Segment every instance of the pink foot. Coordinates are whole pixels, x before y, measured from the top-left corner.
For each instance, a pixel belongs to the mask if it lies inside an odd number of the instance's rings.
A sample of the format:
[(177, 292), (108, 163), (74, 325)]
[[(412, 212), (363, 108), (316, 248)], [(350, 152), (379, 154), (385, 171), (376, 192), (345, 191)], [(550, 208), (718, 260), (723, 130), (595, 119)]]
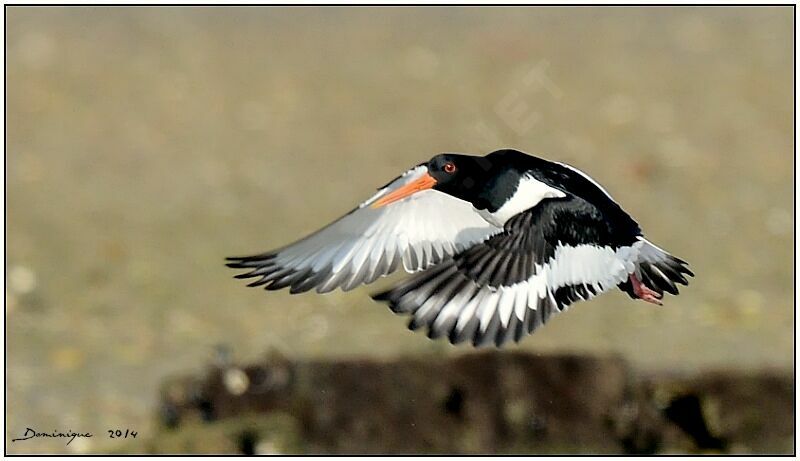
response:
[(630, 274), (629, 278), (632, 285), (634, 294), (640, 299), (644, 300), (644, 301), (658, 305), (662, 305), (661, 299), (663, 296), (645, 286), (634, 274)]

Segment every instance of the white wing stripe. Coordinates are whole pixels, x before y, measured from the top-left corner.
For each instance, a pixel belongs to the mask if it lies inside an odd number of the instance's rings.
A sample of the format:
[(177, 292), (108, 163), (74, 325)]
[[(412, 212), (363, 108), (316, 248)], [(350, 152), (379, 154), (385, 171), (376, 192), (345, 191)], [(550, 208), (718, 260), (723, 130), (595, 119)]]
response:
[(514, 309), (514, 301), (516, 290), (501, 288), (500, 293), (500, 299), (498, 302), (497, 310), (500, 317), (501, 323), (504, 328), (507, 327)]
[(467, 324), (473, 317), (478, 306), (481, 302), (484, 297), (488, 294), (488, 290), (481, 289), (473, 298), (464, 308), (461, 312), (458, 319), (456, 326), (457, 331), (461, 332)]
[(604, 288), (617, 285), (625, 280), (628, 275), (628, 268), (632, 264), (630, 247), (623, 247), (616, 251), (609, 246), (581, 245), (576, 246), (558, 245), (555, 251), (555, 255), (547, 266), (548, 278), (548, 284), (551, 288), (572, 285), (602, 283)]
[(525, 289), (523, 286), (522, 289), (516, 291), (516, 295), (514, 309), (514, 314), (520, 321), (524, 321), (525, 310), (527, 309), (528, 299), (529, 290)]
[[(508, 327), (512, 314), (523, 322), (527, 308), (535, 311), (540, 300), (548, 297), (553, 306), (557, 304), (554, 294), (559, 288), (576, 285), (584, 285), (594, 289), (594, 294), (588, 291), (584, 295), (576, 290), (575, 294), (579, 299), (588, 300), (626, 280), (633, 265), (631, 258), (636, 258), (638, 253), (634, 247), (622, 247), (616, 250), (609, 247), (600, 247), (592, 245), (558, 245), (554, 256), (544, 265), (536, 265), (536, 274), (524, 281), (495, 289), (487, 286), (481, 287), (467, 304), (463, 305), (465, 297), (460, 293), (443, 306), (432, 328), (438, 328), (451, 318), (457, 315), (456, 331), (461, 331), (474, 316), (479, 320), (480, 331), (485, 332), (496, 313), (504, 328)], [(465, 289), (466, 295), (471, 297), (476, 287), (472, 286)]]
[(494, 291), (489, 291), (482, 301), (477, 313), (480, 319), (480, 327), (481, 331), (486, 331), (487, 328), (496, 309), (499, 296), (498, 292)]

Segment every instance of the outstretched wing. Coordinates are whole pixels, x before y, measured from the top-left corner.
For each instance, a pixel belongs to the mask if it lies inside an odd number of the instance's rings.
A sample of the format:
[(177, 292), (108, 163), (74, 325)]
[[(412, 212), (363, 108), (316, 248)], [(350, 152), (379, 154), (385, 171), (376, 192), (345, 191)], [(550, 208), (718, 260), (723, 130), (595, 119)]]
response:
[(396, 270), (401, 262), (406, 271), (413, 272), (427, 268), (502, 230), (490, 224), (474, 211), (470, 203), (431, 189), (418, 192), (404, 199), (379, 208), (369, 206), (382, 197), (427, 174), (427, 166), (417, 166), (391, 182), (371, 198), (346, 215), (320, 230), (284, 248), (253, 256), (228, 258), (228, 267), (251, 270), (236, 278), (258, 278), (248, 286), (265, 285), (266, 289), (273, 290), (289, 287), (292, 293), (305, 292), (315, 287), (319, 293), (331, 291), (338, 287), (349, 290), (363, 283), (369, 283)]
[(512, 339), (518, 341), (546, 322), (551, 316), (578, 300), (587, 300), (623, 282), (634, 269), (636, 248), (624, 244), (609, 246), (598, 242), (613, 242), (618, 238), (597, 209), (583, 199), (568, 196), (562, 199), (548, 199), (509, 220), (502, 232), (411, 278), (392, 289), (374, 296), (376, 300), (387, 301), (394, 312), (412, 314), (409, 328), (416, 329), (427, 325), (429, 337), (447, 336), (453, 344), (470, 340), (475, 346), (493, 343), (499, 346)]

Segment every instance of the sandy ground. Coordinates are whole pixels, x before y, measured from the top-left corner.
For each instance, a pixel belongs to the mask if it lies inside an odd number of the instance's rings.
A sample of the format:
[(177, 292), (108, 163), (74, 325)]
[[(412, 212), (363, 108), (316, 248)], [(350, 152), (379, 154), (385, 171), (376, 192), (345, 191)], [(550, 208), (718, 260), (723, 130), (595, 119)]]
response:
[(442, 151), (484, 153), (506, 145), (573, 164), (591, 173), (640, 222), (649, 239), (689, 261), (698, 278), (662, 308), (631, 300), (619, 291), (573, 308), (517, 347), (527, 350), (622, 354), (643, 371), (688, 371), (704, 368), (791, 368), (793, 363), (793, 99), (792, 10), (788, 8), (703, 8), (347, 9), (213, 8), (173, 9), (11, 8), (7, 11), (6, 226), (7, 441), (31, 428), (93, 431), (96, 437), (64, 447), (62, 441), (26, 441), (8, 445), (9, 452), (92, 451), (114, 448), (105, 430), (132, 427), (143, 437), (152, 429), (157, 384), (167, 375), (198, 369), (212, 357), (215, 344), (229, 345), (238, 359), (254, 359), (271, 347), (295, 357), (379, 356), (469, 353), (405, 330), (404, 321), (369, 299), (373, 286), (346, 293), (291, 295), (245, 288), (222, 263), (223, 257), (271, 249), (313, 230), (351, 208), (399, 172)]

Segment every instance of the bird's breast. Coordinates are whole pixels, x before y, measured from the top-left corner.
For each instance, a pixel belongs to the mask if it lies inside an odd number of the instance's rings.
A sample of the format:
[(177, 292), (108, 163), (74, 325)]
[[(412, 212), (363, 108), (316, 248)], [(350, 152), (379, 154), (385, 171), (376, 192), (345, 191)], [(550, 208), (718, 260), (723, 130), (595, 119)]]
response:
[(545, 199), (565, 197), (564, 192), (548, 185), (528, 175), (524, 175), (520, 179), (516, 189), (498, 209), (493, 212), (486, 209), (475, 209), (475, 211), (489, 223), (499, 227), (504, 226), (507, 221), (518, 214), (532, 208)]

